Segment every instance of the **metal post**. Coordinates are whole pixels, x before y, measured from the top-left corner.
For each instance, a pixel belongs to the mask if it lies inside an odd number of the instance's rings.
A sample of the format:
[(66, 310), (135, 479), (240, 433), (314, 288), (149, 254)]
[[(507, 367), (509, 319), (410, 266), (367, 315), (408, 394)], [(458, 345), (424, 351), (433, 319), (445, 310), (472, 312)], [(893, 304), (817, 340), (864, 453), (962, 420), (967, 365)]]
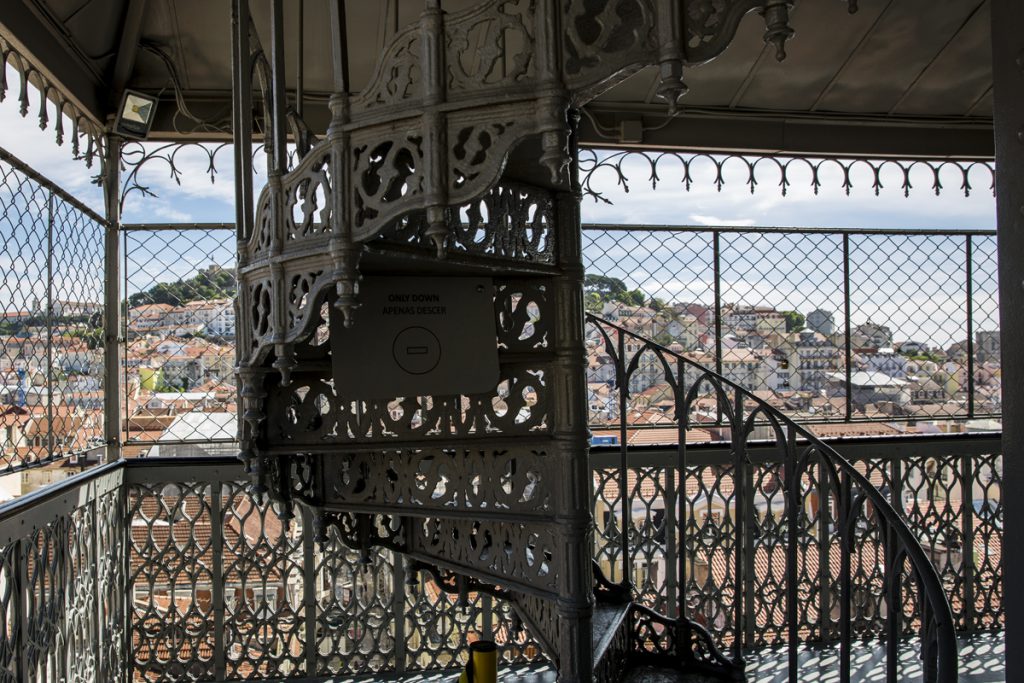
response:
[[(250, 29), (249, 0), (232, 0), (232, 13), (233, 84), (232, 91), (233, 153), (235, 185), (236, 266), (240, 269), (247, 263), (247, 241), (251, 235), (254, 216), (252, 178), (252, 65), (250, 45)], [(236, 320), (242, 321), (241, 308), (249, 305), (246, 288), (238, 288), (234, 305)], [(246, 330), (240, 328), (235, 348), (235, 367), (240, 363), (239, 350), (247, 341)], [(240, 442), (244, 442), (244, 410), (240, 408), (237, 412), (236, 433)], [(239, 389), (243, 388), (238, 381)]]
[(901, 581), (902, 567), (897, 565), (896, 561), (898, 537), (892, 528), (888, 528), (881, 531), (886, 535), (885, 556), (885, 572), (883, 582), (886, 589), (886, 601), (888, 612), (885, 625), (886, 641), (886, 683), (897, 683), (898, 677), (898, 664), (902, 610), (901, 593)]
[(800, 485), (801, 477), (797, 468), (798, 460), (795, 427), (789, 424), (786, 429), (785, 458), (784, 463), (786, 470), (784, 479), (786, 487), (787, 512), (786, 575), (788, 579), (786, 583), (786, 610), (788, 626), (787, 633), (787, 657), (789, 681), (798, 681), (798, 649), (799, 641), (798, 618), (798, 593), (797, 589), (799, 538), (799, 524), (801, 512), (802, 493)]
[(27, 655), (28, 613), (29, 596), (28, 589), (28, 552), (26, 548), (27, 542), (24, 538), (14, 541), (13, 562), (14, 576), (13, 595), (15, 636), (13, 645), (16, 658), (15, 662), (17, 679), (17, 683), (25, 683), (30, 680)]
[(392, 609), (394, 621), (395, 645), (394, 654), (396, 673), (404, 673), (407, 669), (407, 639), (405, 614), (407, 598), (407, 583), (405, 557), (393, 552), (392, 557), (393, 568)]
[(617, 351), (618, 355), (617, 374), (617, 382), (619, 386), (619, 449), (620, 453), (619, 468), (620, 518), (620, 551), (622, 555), (622, 568), (621, 585), (628, 587), (632, 585), (630, 563), (629, 528), (631, 524), (631, 508), (629, 500), (627, 459), (628, 455), (627, 441), (628, 385), (629, 379), (626, 373), (627, 364), (624, 332), (617, 331)]
[(233, 96), (233, 137), (234, 153), (236, 236), (239, 241), (239, 254), (243, 251), (244, 241), (250, 237), (253, 218), (252, 159), (252, 81), (249, 33), (250, 16), (248, 0), (234, 0), (232, 8), (233, 33), (232, 37), (234, 82), (232, 90)]
[[(134, 585), (131, 571), (133, 515), (131, 507), (131, 486), (126, 471), (124, 481), (119, 492), (119, 500), (124, 516), (119, 529), (121, 536), (121, 574), (122, 584), (120, 593), (121, 617), (122, 629), (120, 634), (121, 640), (120, 655), (121, 653), (120, 672), (121, 680), (126, 683), (135, 679), (133, 643), (134, 632), (132, 622), (135, 616), (133, 599)], [(139, 489), (136, 489), (135, 496), (141, 496)]]
[(852, 651), (851, 647), (852, 629), (852, 589), (851, 564), (853, 546), (852, 493), (850, 477), (846, 471), (840, 473), (839, 494), (838, 534), (841, 552), (840, 581), (840, 661), (839, 665), (840, 683), (850, 683)]
[[(903, 614), (901, 577), (903, 566), (896, 566), (895, 559), (897, 552), (898, 537), (893, 529), (883, 530), (888, 536), (886, 563), (886, 572), (893, 572), (887, 591), (889, 610), (886, 621), (887, 647), (887, 683), (895, 683), (898, 673), (898, 645), (902, 630)], [(893, 457), (890, 462), (890, 503), (901, 517), (907, 516), (903, 501), (903, 469), (900, 457)]]
[(967, 351), (968, 374), (967, 378), (968, 396), (968, 417), (973, 418), (975, 414), (975, 363), (973, 297), (973, 251), (972, 236), (968, 234), (965, 238), (966, 303), (965, 301), (966, 317)]
[(300, 512), (303, 535), (302, 539), (303, 561), (303, 611), (305, 627), (306, 675), (311, 677), (317, 675), (317, 657), (319, 646), (316, 636), (317, 630), (317, 597), (316, 593), (318, 572), (316, 564), (315, 535), (312, 531), (313, 527), (312, 512), (308, 506), (301, 505)]
[(677, 549), (676, 544), (676, 519), (673, 513), (677, 508), (676, 499), (685, 489), (681, 481), (678, 492), (676, 485), (676, 473), (673, 467), (665, 467), (664, 471), (666, 479), (663, 524), (665, 538), (666, 588), (666, 604), (667, 615), (672, 618), (676, 618), (677, 592), (679, 588), (677, 583), (676, 566)]
[[(1024, 356), (1017, 348), (1024, 336), (1024, 289), (1021, 285), (1022, 255), (1024, 251), (1024, 34), (1019, 30), (1024, 24), (1024, 4), (1016, 0), (994, 0), (991, 4), (993, 62), (995, 149), (1000, 171), (996, 174), (998, 272), (1001, 337), (1008, 342), (1003, 345), (1002, 372), (1002, 391), (1003, 413), (1009, 418), (1003, 421), (1003, 487), (1010, 492), (1024, 490), (1024, 381)], [(1003, 604), (1006, 608), (1006, 680), (1024, 679), (1024, 599), (1024, 583), (1008, 579), (1004, 584)], [(1006, 538), (1015, 538), (1024, 528), (1024, 497), (1004, 496), (1004, 527)], [(1003, 577), (1017, 577), (1024, 575), (1024, 543), (1003, 543)]]
[[(565, 121), (569, 130), (569, 190), (555, 195), (555, 206), (558, 225), (556, 248), (560, 273), (552, 279), (550, 291), (555, 303), (554, 348), (556, 359), (553, 363), (553, 446), (564, 460), (570, 498), (561, 504), (563, 518), (558, 520), (559, 534), (565, 541), (565, 578), (561, 580), (563, 595), (557, 607), (557, 617), (561, 625), (556, 645), (562, 658), (559, 675), (568, 682), (585, 682), (593, 679), (592, 616), (594, 603), (592, 562), (593, 544), (592, 488), (593, 480), (589, 457), (589, 412), (587, 402), (583, 291), (582, 234), (580, 220), (580, 188), (578, 174), (578, 112), (570, 110)], [(554, 20), (548, 27), (557, 32), (559, 12), (554, 2), (538, 2), (538, 16), (547, 16)], [(544, 68), (552, 67), (552, 73), (559, 73), (556, 63), (548, 61)]]
[(846, 420), (852, 420), (852, 350), (851, 327), (851, 312), (850, 291), (851, 287), (850, 272), (850, 254), (849, 233), (843, 232), (843, 261), (844, 283), (844, 314), (845, 336), (845, 366)]
[[(99, 532), (100, 528), (98, 507), (99, 503), (96, 484), (89, 484), (89, 515), (92, 527), (90, 542), (91, 561), (89, 570), (91, 574), (94, 603), (91, 607), (92, 652), (94, 665), (93, 672), (95, 683), (100, 683), (104, 678), (103, 648), (101, 646), (101, 640), (104, 636), (101, 608), (103, 597), (101, 593), (102, 584), (100, 574), (100, 557)], [(103, 553), (112, 550), (103, 548)]]
[[(756, 512), (753, 505), (754, 489), (754, 469), (748, 463), (744, 454), (741, 475), (741, 487), (744, 492), (742, 500), (744, 505), (746, 518), (742, 537), (744, 550), (743, 565), (744, 569), (743, 578), (744, 630), (744, 641), (747, 647), (755, 647), (755, 641), (756, 621), (754, 617), (756, 607), (755, 578), (755, 564), (754, 531), (757, 527)], [(746, 436), (744, 436), (744, 453), (746, 449)]]
[(53, 363), (54, 328), (53, 323), (53, 239), (54, 211), (54, 193), (50, 188), (47, 198), (47, 243), (46, 248), (47, 270), (47, 289), (46, 312), (47, 341), (46, 345), (47, 363), (47, 459), (53, 458), (55, 453), (54, 426)]
[(679, 479), (676, 503), (674, 525), (679, 537), (677, 556), (678, 566), (677, 587), (678, 617), (685, 619), (690, 617), (686, 602), (688, 546), (686, 536), (687, 525), (686, 468), (687, 459), (686, 446), (686, 425), (689, 417), (684, 413), (683, 406), (687, 390), (685, 384), (685, 365), (681, 360), (676, 359), (677, 377), (675, 404), (677, 419), (677, 452), (678, 456), (676, 465)]
[(722, 330), (721, 317), (722, 313), (721, 290), (721, 265), (720, 232), (716, 230), (713, 234), (713, 258), (714, 280), (714, 297), (715, 369), (717, 374), (722, 375), (723, 366), (722, 359)]
[(225, 620), (225, 603), (223, 570), (224, 562), (223, 551), (224, 541), (223, 537), (224, 515), (222, 495), (223, 483), (216, 481), (210, 485), (210, 514), (211, 526), (210, 540), (212, 563), (211, 571), (212, 591), (212, 608), (214, 619), (214, 639), (213, 656), (214, 676), (215, 680), (224, 680), (226, 676), (226, 649), (224, 624)]
[(121, 297), (119, 277), (120, 240), (120, 184), (121, 138), (109, 133), (106, 138), (106, 157), (103, 187), (105, 206), (106, 227), (104, 269), (105, 273), (104, 348), (104, 438), (106, 446), (105, 461), (112, 462), (120, 459), (122, 432), (119, 375), (121, 367)]
[(733, 448), (734, 504), (735, 502), (733, 547), (736, 588), (734, 607), (734, 660), (738, 665), (742, 660), (743, 647), (750, 644), (746, 636), (746, 600), (747, 596), (746, 557), (747, 515), (746, 492), (746, 439), (742, 429), (744, 421), (743, 410), (743, 394), (735, 389), (733, 411), (733, 420), (730, 426)]
[[(270, 49), (271, 83), (271, 124), (273, 147), (271, 158), (271, 165), (268, 169), (268, 176), (273, 175), (279, 177), (287, 172), (287, 131), (286, 108), (287, 97), (285, 80), (284, 35), (284, 17), (283, 0), (270, 0), (270, 15), (271, 45)], [(280, 226), (283, 222), (274, 224)]]
[(974, 589), (975, 577), (974, 548), (974, 498), (973, 491), (976, 468), (976, 461), (972, 455), (963, 455), (961, 459), (961, 506), (962, 536), (961, 569), (963, 580), (963, 614), (961, 628), (968, 633), (973, 633), (976, 627), (976, 610)]
[[(121, 291), (125, 293), (126, 306), (125, 315), (127, 317), (127, 293), (129, 289), (128, 277), (130, 258), (130, 249), (132, 232), (122, 227), (119, 229), (118, 243), (122, 251), (120, 259), (121, 273), (120, 277)], [(119, 415), (125, 420), (124, 433), (120, 438), (120, 442), (124, 443), (130, 438), (132, 429), (130, 421), (129, 400), (130, 391), (128, 373), (125, 371), (120, 373), (120, 381), (118, 385), (121, 391), (121, 411)], [(119, 325), (120, 339), (118, 346), (122, 359), (128, 358), (129, 346), (127, 331), (127, 320), (122, 320), (120, 327)]]
[[(296, 115), (300, 118), (303, 116), (304, 108), (304, 7), (304, 0), (298, 0), (297, 5), (297, 30), (296, 63), (296, 77), (295, 110)], [(295, 140), (296, 144), (301, 144), (299, 140)]]
[(819, 455), (819, 461), (817, 467), (819, 493), (818, 498), (818, 566), (819, 602), (820, 638), (823, 643), (829, 642), (831, 635), (831, 618), (832, 580), (830, 560), (830, 550), (831, 488), (830, 475), (823, 456)]

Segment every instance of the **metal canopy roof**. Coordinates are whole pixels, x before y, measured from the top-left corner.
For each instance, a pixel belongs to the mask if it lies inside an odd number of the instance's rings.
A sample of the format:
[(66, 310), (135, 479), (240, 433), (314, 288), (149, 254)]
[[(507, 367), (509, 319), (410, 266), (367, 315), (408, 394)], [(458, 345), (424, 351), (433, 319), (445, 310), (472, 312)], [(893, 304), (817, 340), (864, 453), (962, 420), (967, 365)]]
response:
[[(762, 41), (763, 21), (749, 14), (723, 56), (683, 74), (690, 88), (683, 115), (668, 121), (664, 105), (655, 99), (656, 69), (644, 69), (593, 101), (583, 125), (583, 140), (589, 144), (703, 148), (815, 154), (992, 157), (992, 87), (989, 0), (860, 0), (857, 14), (848, 14), (846, 4), (835, 0), (797, 0), (791, 18), (796, 34), (787, 46), (788, 58), (780, 64)], [(198, 118), (226, 130), (230, 115), (230, 20), (228, 3), (205, 0), (5, 0), (0, 8), (0, 23), (3, 33), (92, 117), (101, 122), (115, 109), (122, 86), (162, 94), (155, 137), (217, 135), (216, 130), (175, 114), (173, 69), (188, 109)], [(286, 6), (290, 87), (295, 88), (300, 5), (304, 5), (303, 37), (305, 118), (315, 132), (325, 130), (331, 79), (327, 0), (291, 0)], [(368, 81), (381, 47), (397, 28), (417, 19), (423, 0), (348, 1), (351, 78), (356, 90)], [(267, 2), (252, 2), (258, 34), (268, 36)], [(451, 12), (475, 4), (473, 0), (444, 0), (443, 7)]]

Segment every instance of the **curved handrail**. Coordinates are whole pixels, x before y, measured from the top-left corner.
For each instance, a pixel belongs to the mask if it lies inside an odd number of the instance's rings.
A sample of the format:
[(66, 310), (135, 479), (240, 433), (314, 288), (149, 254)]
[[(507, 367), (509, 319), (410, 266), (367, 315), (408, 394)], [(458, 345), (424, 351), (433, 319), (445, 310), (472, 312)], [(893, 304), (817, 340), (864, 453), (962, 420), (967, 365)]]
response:
[[(887, 663), (891, 680), (895, 680), (898, 653), (894, 644), (899, 638), (898, 622), (903, 610), (899, 595), (904, 559), (910, 563), (912, 577), (920, 592), (921, 652), (926, 682), (955, 683), (958, 673), (958, 652), (953, 614), (938, 573), (912, 530), (876, 487), (837, 451), (773, 406), (724, 376), (657, 343), (609, 321), (588, 313), (585, 321), (595, 326), (616, 368), (616, 381), (620, 396), (620, 431), (625, 432), (630, 378), (639, 367), (641, 354), (653, 353), (674, 393), (677, 420), (682, 433), (689, 425), (690, 407), (700, 394), (699, 387), (707, 385), (716, 396), (718, 418), (730, 427), (738, 481), (747, 467), (746, 442), (758, 419), (768, 424), (784, 457), (786, 502), (788, 511), (802, 509), (800, 476), (816, 459), (827, 474), (827, 485), (838, 502), (838, 530), (841, 552), (840, 586), (841, 675), (847, 681), (851, 666), (851, 581), (850, 568), (857, 514), (868, 502), (883, 523), (882, 544), (886, 558), (883, 581), (890, 616), (887, 620)], [(787, 581), (787, 616), (790, 680), (796, 680), (799, 644), (796, 605), (797, 580)], [(735, 486), (736, 585), (743, 573), (744, 523), (750, 511), (742, 494), (743, 486)], [(799, 515), (788, 514), (787, 576), (796, 578)], [(742, 641), (743, 599), (736, 600), (735, 659), (741, 659)], [(630, 359), (626, 358), (625, 338), (634, 339), (640, 346)], [(685, 368), (699, 374), (687, 390)], [(744, 412), (749, 403), (754, 408), (744, 417)], [(622, 438), (619, 445), (625, 453), (626, 440)]]

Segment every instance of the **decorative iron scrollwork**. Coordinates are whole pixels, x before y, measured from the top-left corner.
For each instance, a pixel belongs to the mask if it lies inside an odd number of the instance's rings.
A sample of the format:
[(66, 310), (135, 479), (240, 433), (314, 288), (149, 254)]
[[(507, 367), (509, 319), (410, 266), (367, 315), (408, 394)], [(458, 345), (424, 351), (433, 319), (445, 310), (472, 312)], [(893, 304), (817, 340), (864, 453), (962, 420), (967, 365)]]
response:
[[(63, 145), (65, 139), (64, 116), (70, 120), (72, 127), (70, 134), (72, 155), (76, 159), (83, 159), (89, 169), (97, 159), (100, 165), (98, 177), (103, 179), (106, 160), (104, 126), (86, 114), (53, 82), (9, 41), (0, 35), (0, 102), (5, 99), (8, 93), (7, 66), (12, 67), (19, 77), (18, 103), (20, 115), (24, 118), (28, 116), (32, 103), (30, 86), (37, 88), (38, 100), (37, 116), (41, 131), (50, 126), (50, 106), (53, 105), (53, 126), (57, 145)], [(85, 138), (85, 150), (81, 149), (82, 138)]]
[[(629, 192), (631, 180), (625, 168), (627, 162), (634, 161), (646, 166), (649, 172), (646, 179), (655, 190), (667, 172), (658, 168), (666, 164), (677, 173), (684, 189), (689, 192), (696, 182), (711, 182), (719, 192), (727, 182), (727, 167), (736, 166), (746, 171), (743, 180), (752, 194), (767, 183), (758, 177), (758, 170), (765, 166), (777, 175), (772, 180), (783, 197), (787, 195), (793, 183), (792, 176), (797, 169), (810, 175), (809, 187), (817, 195), (823, 186), (822, 176), (827, 169), (837, 169), (843, 178), (840, 187), (848, 196), (854, 188), (853, 173), (860, 168), (866, 170), (871, 179), (871, 188), (877, 196), (884, 188), (883, 175), (887, 172), (895, 173), (904, 196), (908, 196), (914, 187), (910, 176), (918, 169), (926, 169), (932, 180), (930, 188), (937, 196), (946, 189), (940, 174), (948, 170), (960, 178), (959, 189), (967, 198), (975, 188), (971, 174), (980, 173), (989, 181), (989, 191), (995, 192), (995, 171), (993, 162), (983, 161), (936, 160), (903, 160), (835, 157), (789, 157), (728, 154), (716, 155), (705, 153), (626, 151), (603, 154), (593, 149), (583, 149), (580, 155), (581, 184), (584, 196), (606, 203), (612, 203), (603, 189), (611, 180), (625, 192)], [(696, 170), (698, 166), (710, 167), (711, 173), (702, 175)]]

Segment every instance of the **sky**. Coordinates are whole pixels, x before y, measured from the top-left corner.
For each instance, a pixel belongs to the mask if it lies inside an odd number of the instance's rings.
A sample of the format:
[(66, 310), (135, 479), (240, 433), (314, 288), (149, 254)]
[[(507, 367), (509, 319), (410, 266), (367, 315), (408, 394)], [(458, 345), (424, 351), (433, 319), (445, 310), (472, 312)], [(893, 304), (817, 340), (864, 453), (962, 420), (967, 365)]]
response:
[[(844, 190), (842, 171), (827, 165), (821, 169), (819, 194), (812, 192), (810, 171), (798, 164), (792, 168), (787, 196), (781, 195), (778, 172), (765, 163), (758, 166), (756, 192), (749, 192), (747, 166), (736, 159), (724, 163), (725, 187), (716, 189), (713, 164), (698, 159), (689, 170), (694, 186), (686, 192), (679, 161), (668, 157), (658, 163), (659, 183), (652, 187), (648, 162), (633, 156), (622, 164), (628, 192), (608, 167), (594, 173), (592, 187), (612, 203), (585, 198), (581, 209), (584, 223), (644, 225), (839, 227), (846, 228), (992, 230), (995, 222), (995, 206), (988, 173), (983, 167), (971, 173), (972, 192), (965, 198), (959, 173), (953, 168), (942, 171), (943, 193), (935, 196), (931, 172), (923, 167), (912, 171), (910, 197), (904, 197), (902, 174), (892, 167), (882, 171), (883, 188), (876, 197), (869, 169), (854, 167), (849, 194)], [(964, 328), (963, 239), (857, 237), (853, 239), (852, 320), (889, 319), (908, 336), (925, 336), (942, 345), (962, 336)], [(808, 312), (819, 307), (840, 311), (842, 304), (841, 260), (837, 260), (838, 238), (813, 236), (759, 236), (723, 235), (722, 291), (724, 301), (773, 305)], [(650, 232), (588, 233), (586, 257), (591, 268), (610, 274), (661, 299), (707, 301), (713, 290), (710, 235), (676, 236)], [(127, 194), (123, 214), (124, 223), (163, 223), (232, 222), (233, 202), (231, 147), (192, 146), (178, 151), (174, 162), (184, 172), (176, 180), (168, 163), (151, 160), (132, 180), (153, 194), (133, 190)], [(0, 145), (102, 214), (102, 196), (93, 179), (99, 169), (71, 159), (70, 144), (56, 146), (53, 129), (39, 130), (35, 94), (28, 118), (21, 118), (14, 90), (0, 106)], [(129, 270), (138, 271), (129, 282), (129, 294), (159, 281), (179, 279), (212, 262), (230, 263), (233, 233), (190, 231), (178, 237), (132, 234), (127, 239)], [(981, 278), (976, 286), (977, 329), (996, 326), (995, 280)], [(992, 238), (976, 238), (976, 244), (986, 274), (995, 269)], [(261, 155), (257, 155), (257, 187), (265, 176)], [(0, 254), (0, 265), (10, 265), (12, 246)], [(126, 149), (126, 156), (141, 153), (137, 143)], [(18, 83), (9, 71), (9, 82)]]

